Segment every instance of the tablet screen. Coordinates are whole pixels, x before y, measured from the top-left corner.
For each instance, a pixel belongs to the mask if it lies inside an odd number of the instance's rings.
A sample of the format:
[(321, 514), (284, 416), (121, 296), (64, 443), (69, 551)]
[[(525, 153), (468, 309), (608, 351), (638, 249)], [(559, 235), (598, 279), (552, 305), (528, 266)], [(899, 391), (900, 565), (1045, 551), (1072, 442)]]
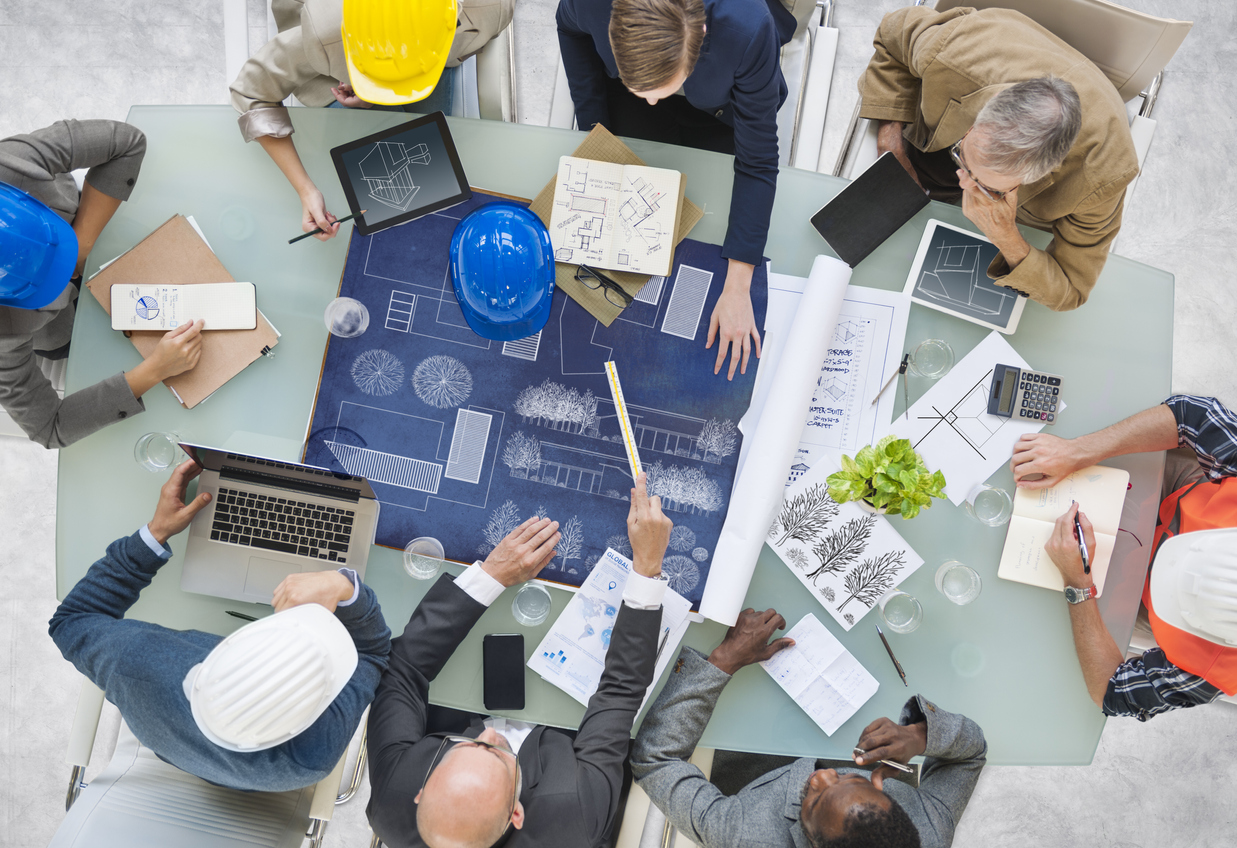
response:
[(464, 201), (472, 195), (442, 113), (437, 112), (332, 149), (332, 156), (352, 213), (366, 209), (365, 215), (356, 219), (358, 231), (367, 235)]

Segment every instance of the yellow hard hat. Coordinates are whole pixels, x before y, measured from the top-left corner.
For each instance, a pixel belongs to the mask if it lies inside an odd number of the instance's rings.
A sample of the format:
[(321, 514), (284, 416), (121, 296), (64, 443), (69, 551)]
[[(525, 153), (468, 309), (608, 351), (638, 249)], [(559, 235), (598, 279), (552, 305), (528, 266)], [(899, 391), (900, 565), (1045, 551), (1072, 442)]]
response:
[(453, 41), (457, 20), (457, 0), (344, 0), (342, 35), (350, 82), (357, 96), (370, 103), (388, 105), (406, 104), (422, 100), (433, 91), (443, 71)]

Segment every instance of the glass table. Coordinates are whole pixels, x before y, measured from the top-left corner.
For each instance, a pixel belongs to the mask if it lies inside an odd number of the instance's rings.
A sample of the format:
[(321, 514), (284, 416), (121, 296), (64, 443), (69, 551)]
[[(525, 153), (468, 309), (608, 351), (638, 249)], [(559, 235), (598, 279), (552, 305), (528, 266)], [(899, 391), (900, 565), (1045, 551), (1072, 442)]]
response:
[[(62, 598), (111, 541), (148, 521), (166, 476), (147, 473), (133, 459), (133, 444), (143, 433), (167, 429), (188, 440), (288, 459), (299, 459), (327, 337), (322, 312), (339, 288), (348, 234), (327, 243), (286, 241), (300, 232), (297, 196), (258, 144), (244, 145), (230, 107), (133, 107), (128, 120), (147, 133), (148, 151), (137, 187), (97, 242), (87, 272), (132, 246), (175, 213), (192, 215), (233, 277), (258, 284), (258, 305), (283, 335), (272, 359), (260, 359), (194, 410), (184, 410), (160, 387), (146, 394), (146, 413), (111, 426), (60, 452), (57, 536), (57, 593)], [(701, 744), (727, 749), (816, 756), (846, 757), (862, 727), (880, 715), (895, 717), (909, 693), (916, 692), (975, 719), (986, 731), (994, 764), (1090, 763), (1105, 721), (1086, 693), (1072, 642), (1066, 603), (1055, 593), (995, 578), (1005, 529), (984, 527), (947, 502), (936, 502), (928, 513), (896, 527), (927, 562), (901, 586), (922, 601), (925, 619), (916, 633), (889, 637), (911, 685), (903, 688), (873, 629), (874, 613), (839, 638), (882, 683), (876, 695), (832, 737), (825, 736), (759, 667), (742, 669), (723, 694)], [(1062, 315), (1030, 302), (1011, 344), (1037, 368), (1069, 379), (1069, 408), (1052, 432), (1066, 437), (1089, 432), (1162, 401), (1170, 390), (1173, 276), (1120, 257), (1111, 257), (1089, 303)], [(462, 119), (449, 119), (462, 161), (473, 186), (532, 198), (583, 136), (573, 131)], [(1121, 535), (1100, 608), (1119, 645), (1128, 644), (1145, 572), (1162, 471), (1162, 454), (1114, 459), (1133, 474)], [(806, 276), (814, 256), (829, 249), (807, 221), (845, 182), (839, 179), (789, 168), (781, 173), (766, 252), (779, 272)], [(356, 110), (292, 109), (298, 151), (333, 211), (342, 215), (347, 207), (330, 161), (329, 148), (404, 121), (404, 115)], [(174, 556), (144, 593), (130, 616), (173, 627), (225, 634), (240, 625), (225, 609), (262, 615), (267, 609), (180, 591), (182, 541), (173, 538)], [(511, 589), (492, 606), (434, 683), (430, 697), (444, 705), (481, 710), (481, 638), (487, 632), (522, 632), (530, 654), (570, 596), (555, 588), (552, 615), (541, 627), (520, 628), (510, 614)], [(687, 175), (687, 193), (706, 213), (691, 237), (718, 244), (724, 238), (729, 203), (731, 158), (717, 154), (633, 140), (631, 147), (652, 166), (678, 169)], [(137, 364), (136, 349), (110, 326), (93, 296), (80, 299), (67, 380), (71, 392)], [(928, 217), (973, 229), (957, 208), (932, 203), (855, 269), (853, 284), (901, 290)], [(834, 624), (766, 546), (747, 597), (748, 606), (777, 608), (791, 624), (813, 611), (830, 627)], [(399, 634), (429, 584), (407, 577), (398, 551), (374, 547), (365, 580), (378, 592), (389, 625)], [(907, 347), (931, 337), (946, 339), (961, 359), (988, 331), (975, 325), (914, 305), (909, 321)], [(527, 708), (516, 716), (559, 726), (577, 726), (584, 708), (528, 671)], [(933, 589), (933, 573), (947, 559), (960, 559), (978, 570), (984, 582), (982, 597), (968, 607), (954, 607)], [(722, 626), (709, 622), (692, 626), (684, 642), (707, 653), (725, 634)], [(912, 403), (930, 383), (910, 377)], [(1007, 466), (991, 481), (1013, 491)], [(1028, 231), (1028, 238), (1042, 246), (1048, 234)]]

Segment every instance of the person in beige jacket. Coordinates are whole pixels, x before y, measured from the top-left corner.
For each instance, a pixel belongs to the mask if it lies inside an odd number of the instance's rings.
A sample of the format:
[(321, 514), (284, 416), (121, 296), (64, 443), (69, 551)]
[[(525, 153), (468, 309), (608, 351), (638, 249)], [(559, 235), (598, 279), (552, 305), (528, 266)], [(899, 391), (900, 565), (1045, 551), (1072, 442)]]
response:
[[(332, 239), (338, 230), (334, 215), (325, 208), (324, 198), (306, 172), (292, 141), (293, 126), (283, 102), (291, 94), (307, 106), (341, 106), (367, 108), (371, 105), (357, 96), (350, 78), (343, 35), (343, 0), (271, 0), (271, 9), (280, 33), (247, 61), (230, 87), (232, 105), (240, 114), (238, 122), (245, 142), (258, 140), (298, 193), (303, 209), (303, 231), (321, 228), (320, 240)], [(457, 26), (444, 67), (452, 70), (479, 51), (511, 23), (515, 0), (457, 0)], [(418, 112), (440, 99), (438, 90), (423, 99), (418, 97)]]
[[(859, 83), (862, 116), (879, 122), (878, 149), (892, 152), (933, 198), (959, 201), (966, 216), (1001, 250), (987, 270), (994, 281), (1060, 312), (1082, 306), (1094, 286), (1121, 225), (1124, 191), (1139, 169), (1124, 107), (1114, 86), (1095, 65), (1056, 36), (1016, 11), (960, 8), (941, 13), (927, 7), (909, 7), (885, 15), (874, 39), (875, 53)], [(1045, 251), (1030, 246), (1018, 231), (1017, 222), (1052, 232), (1053, 238)]]

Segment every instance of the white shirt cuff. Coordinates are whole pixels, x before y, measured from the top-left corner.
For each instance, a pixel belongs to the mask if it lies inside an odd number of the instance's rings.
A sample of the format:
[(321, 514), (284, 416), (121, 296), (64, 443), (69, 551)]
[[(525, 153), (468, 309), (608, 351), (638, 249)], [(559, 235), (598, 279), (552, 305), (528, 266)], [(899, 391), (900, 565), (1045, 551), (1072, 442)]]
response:
[(352, 604), (357, 600), (361, 583), (358, 573), (353, 569), (347, 567), (338, 569), (338, 572), (344, 575), (353, 585), (353, 592), (351, 597), (346, 601), (337, 602), (337, 607), (348, 606)]
[(638, 609), (656, 609), (661, 606), (668, 583), (664, 577), (649, 578), (631, 570), (628, 575), (623, 594), (623, 599), (626, 605)]
[(482, 569), (480, 560), (469, 567), (455, 579), (456, 585), (485, 607), (489, 607), (502, 593), (505, 587), (497, 580)]
[(171, 552), (168, 550), (155, 539), (149, 530), (148, 525), (143, 525), (139, 531), (140, 536), (154, 554), (165, 560), (170, 558)]

